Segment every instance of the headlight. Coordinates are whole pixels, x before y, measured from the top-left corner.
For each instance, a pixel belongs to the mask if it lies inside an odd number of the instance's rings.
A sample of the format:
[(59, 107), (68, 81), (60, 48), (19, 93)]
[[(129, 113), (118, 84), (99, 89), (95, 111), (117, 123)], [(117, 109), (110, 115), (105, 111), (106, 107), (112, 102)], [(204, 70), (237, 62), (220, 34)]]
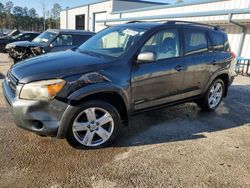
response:
[(50, 100), (60, 92), (64, 86), (66, 82), (64, 80), (60, 79), (53, 79), (51, 80), (47, 80), (34, 82), (27, 84), (25, 84), (21, 90), (20, 97), (21, 99), (40, 100)]

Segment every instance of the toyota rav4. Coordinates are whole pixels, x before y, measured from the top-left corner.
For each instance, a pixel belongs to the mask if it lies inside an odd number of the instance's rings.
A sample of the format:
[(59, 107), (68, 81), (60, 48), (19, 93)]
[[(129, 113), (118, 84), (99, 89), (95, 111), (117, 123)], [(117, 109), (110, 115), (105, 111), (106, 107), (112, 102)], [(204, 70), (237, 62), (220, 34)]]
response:
[(72, 146), (94, 148), (106, 146), (111, 143), (119, 135), (122, 125), (128, 125), (130, 117), (145, 111), (186, 102), (195, 102), (200, 108), (210, 111), (215, 110), (220, 104), (223, 98), (227, 96), (228, 90), (235, 76), (235, 55), (231, 51), (226, 33), (218, 28), (213, 26), (189, 22), (169, 21), (165, 23), (133, 22), (107, 28), (88, 40), (77, 49), (47, 54), (29, 59), (12, 66), (3, 85), (5, 98), (14, 118), (16, 125), (27, 130), (32, 131), (40, 135), (55, 136), (59, 138), (66, 138)]

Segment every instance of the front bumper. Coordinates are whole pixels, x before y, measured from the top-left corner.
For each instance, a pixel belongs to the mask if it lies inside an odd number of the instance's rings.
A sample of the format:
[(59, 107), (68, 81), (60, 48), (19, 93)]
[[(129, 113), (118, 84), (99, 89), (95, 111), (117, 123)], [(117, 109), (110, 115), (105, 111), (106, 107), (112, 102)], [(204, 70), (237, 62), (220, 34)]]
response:
[(36, 133), (40, 135), (55, 136), (57, 135), (58, 128), (61, 123), (62, 116), (68, 105), (68, 104), (55, 99), (51, 101), (43, 101), (23, 100), (16, 97), (15, 93), (11, 88), (7, 81), (5, 80), (2, 85), (5, 98), (7, 104), (13, 116), (15, 124), (19, 127)]

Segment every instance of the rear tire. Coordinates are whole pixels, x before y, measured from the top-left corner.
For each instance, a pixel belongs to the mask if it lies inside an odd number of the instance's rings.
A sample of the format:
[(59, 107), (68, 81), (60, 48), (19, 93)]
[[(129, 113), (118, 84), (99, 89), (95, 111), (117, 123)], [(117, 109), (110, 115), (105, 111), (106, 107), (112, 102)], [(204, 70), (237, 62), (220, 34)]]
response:
[(118, 111), (115, 107), (108, 103), (103, 101), (91, 101), (84, 103), (80, 106), (78, 111), (74, 114), (71, 120), (71, 123), (68, 130), (67, 136), (67, 140), (70, 145), (76, 148), (86, 148), (93, 149), (105, 147), (113, 143), (113, 142), (119, 134), (121, 129), (121, 120), (120, 115)]
[(209, 111), (213, 111), (213, 110), (217, 109), (222, 101), (223, 97), (225, 93), (225, 86), (224, 82), (220, 79), (215, 79), (208, 89), (203, 98), (196, 102), (199, 107), (203, 110)]

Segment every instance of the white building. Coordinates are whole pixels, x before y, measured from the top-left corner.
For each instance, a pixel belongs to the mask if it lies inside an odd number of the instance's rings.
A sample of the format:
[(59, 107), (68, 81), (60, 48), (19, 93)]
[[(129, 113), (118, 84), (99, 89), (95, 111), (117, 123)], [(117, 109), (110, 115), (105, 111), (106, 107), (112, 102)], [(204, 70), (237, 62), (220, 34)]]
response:
[(171, 4), (160, 4), (153, 2), (146, 2), (143, 0), (91, 0), (86, 2), (81, 6), (73, 8), (70, 8), (61, 12), (61, 28), (76, 29), (82, 29), (94, 31), (98, 31), (108, 26), (119, 24), (134, 20), (147, 21), (155, 21), (178, 20), (201, 22), (219, 26), (224, 29), (228, 34), (230, 43), (233, 51), (237, 53), (238, 56), (250, 58), (250, 0), (198, 0), (191, 2)]
[(99, 20), (103, 20), (110, 19), (119, 18), (119, 15), (113, 15), (112, 12), (120, 11), (129, 10), (136, 8), (150, 7), (160, 5), (165, 5), (162, 3), (158, 3), (139, 0), (88, 0), (83, 0), (83, 4), (80, 6), (71, 8), (67, 8), (67, 9), (62, 11), (60, 15), (61, 21), (61, 28), (64, 29), (83, 29), (97, 32), (101, 30), (106, 27), (102, 24), (97, 24), (98, 19)]

